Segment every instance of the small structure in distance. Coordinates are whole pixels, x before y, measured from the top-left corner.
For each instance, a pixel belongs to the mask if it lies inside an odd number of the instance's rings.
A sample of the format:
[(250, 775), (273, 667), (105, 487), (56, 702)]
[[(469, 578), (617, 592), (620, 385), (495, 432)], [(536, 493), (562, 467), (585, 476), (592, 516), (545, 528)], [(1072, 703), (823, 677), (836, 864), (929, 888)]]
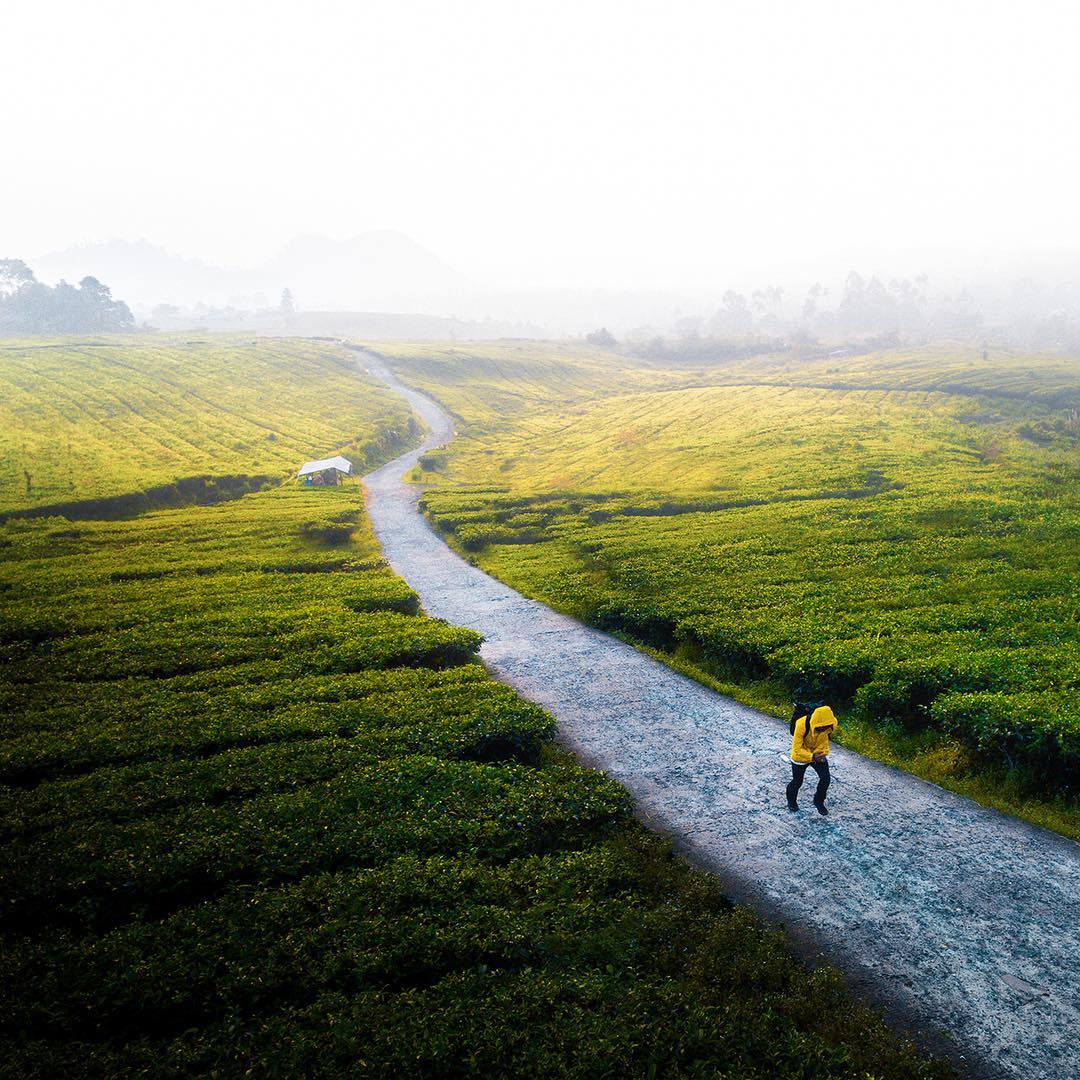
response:
[(335, 486), (340, 484), (342, 476), (351, 473), (352, 463), (347, 459), (341, 456), (336, 456), (331, 458), (307, 462), (300, 469), (297, 476), (303, 486)]

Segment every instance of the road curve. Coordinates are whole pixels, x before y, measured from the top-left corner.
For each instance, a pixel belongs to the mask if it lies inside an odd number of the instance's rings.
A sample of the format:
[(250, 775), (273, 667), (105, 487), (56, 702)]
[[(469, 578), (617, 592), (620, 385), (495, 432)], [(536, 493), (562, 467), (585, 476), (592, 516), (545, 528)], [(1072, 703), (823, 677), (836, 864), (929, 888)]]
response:
[[(463, 560), (440, 539), (417, 510), (418, 491), (402, 480), (423, 451), (445, 444), (453, 435), (452, 420), (435, 402), (403, 385), (375, 354), (360, 352), (360, 362), (408, 402), (430, 429), (424, 444), (365, 477), (371, 524), (390, 565), (416, 590), (427, 613), (480, 631), (486, 638), (480, 655), (493, 674), (557, 717), (561, 743), (629, 788), (643, 820), (668, 834), (688, 857), (719, 875), (731, 896), (784, 923), (795, 939), (843, 969), (853, 983), (905, 1027), (947, 1034), (974, 1076), (1058, 1080), (1080, 1076), (1080, 846), (1060, 836), (1009, 818), (902, 772), (835, 746), (832, 755), (831, 817), (786, 811), (783, 788), (789, 776), (786, 725), (703, 687), (631, 647), (524, 597)], [(810, 774), (802, 801), (809, 805)]]

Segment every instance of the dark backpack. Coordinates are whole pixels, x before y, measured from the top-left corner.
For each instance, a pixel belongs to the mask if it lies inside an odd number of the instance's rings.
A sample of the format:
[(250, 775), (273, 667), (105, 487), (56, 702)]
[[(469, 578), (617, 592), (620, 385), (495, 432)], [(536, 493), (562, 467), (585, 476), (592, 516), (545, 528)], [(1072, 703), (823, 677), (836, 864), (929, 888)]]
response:
[(821, 702), (795, 702), (792, 715), (790, 721), (790, 734), (794, 737), (798, 720), (805, 716), (808, 718), (808, 730), (809, 728), (809, 719), (817, 708), (825, 704)]

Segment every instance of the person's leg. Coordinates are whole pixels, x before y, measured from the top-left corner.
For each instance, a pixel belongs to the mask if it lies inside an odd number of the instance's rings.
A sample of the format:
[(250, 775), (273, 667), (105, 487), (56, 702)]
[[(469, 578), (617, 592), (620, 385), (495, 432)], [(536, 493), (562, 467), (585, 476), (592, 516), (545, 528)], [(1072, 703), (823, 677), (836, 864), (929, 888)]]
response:
[(797, 794), (802, 785), (807, 767), (806, 764), (791, 762), (792, 778), (787, 787), (787, 799), (789, 808), (793, 809), (797, 809)]
[(814, 797), (814, 803), (819, 809), (823, 808), (831, 778), (827, 759), (823, 759), (819, 762), (813, 763), (813, 766), (818, 775), (818, 782)]

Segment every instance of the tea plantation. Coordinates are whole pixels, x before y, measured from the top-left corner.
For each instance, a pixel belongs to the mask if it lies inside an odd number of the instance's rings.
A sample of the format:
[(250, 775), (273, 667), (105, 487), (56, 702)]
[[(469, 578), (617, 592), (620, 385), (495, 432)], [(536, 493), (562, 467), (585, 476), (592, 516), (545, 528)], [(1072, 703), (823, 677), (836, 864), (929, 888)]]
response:
[[(0, 725), (0, 1073), (11, 1076), (544, 1076), (933, 1077), (948, 1073), (895, 1040), (875, 1017), (851, 1001), (828, 969), (807, 972), (791, 958), (781, 937), (726, 901), (711, 878), (691, 870), (633, 820), (625, 791), (553, 748), (551, 718), (488, 677), (476, 660), (477, 635), (421, 615), (414, 594), (384, 566), (365, 520), (358, 486), (311, 491), (285, 483), (215, 505), (168, 508), (115, 520), (11, 517), (0, 526)], [(297, 458), (315, 455), (334, 436), (389, 453), (403, 418), (361, 377), (343, 398), (339, 358), (316, 359), (320, 345), (273, 342), (233, 356), (233, 375)], [(108, 459), (126, 468), (147, 428), (117, 404), (95, 493), (117, 493)], [(191, 436), (188, 383), (158, 383), (161, 442)], [(119, 401), (116, 367), (93, 368), (76, 355), (66, 390), (73, 402), (96, 395), (99, 373)], [(26, 381), (35, 369), (26, 349), (0, 371)], [(214, 364), (216, 345), (180, 353), (192, 368)], [(258, 462), (277, 481), (287, 472), (276, 450)], [(205, 462), (194, 448), (175, 473), (190, 476)], [(28, 431), (38, 422), (30, 396), (19, 406)], [(42, 359), (48, 373), (60, 365), (66, 346)], [(305, 374), (298, 390), (287, 357)]]
[(683, 372), (643, 366), (634, 378), (668, 385), (620, 390), (622, 357), (609, 359), (603, 394), (544, 395), (534, 369), (544, 361), (526, 347), (497, 359), (503, 382), (499, 412), (472, 411), (472, 395), (490, 396), (492, 360), (449, 357), (417, 346), (390, 353), (403, 377), (429, 391), (460, 416), (461, 433), (446, 453), (427, 456), (424, 479), (441, 485), (422, 501), (438, 528), (484, 567), (520, 590), (662, 651), (670, 660), (778, 703), (802, 694), (826, 697), (844, 708), (865, 749), (889, 752), (902, 764), (919, 751), (947, 755), (955, 773), (979, 773), (1058, 801), (1052, 826), (1077, 834), (1075, 799), (1080, 779), (1080, 374), (1076, 362), (1054, 358), (923, 352), (801, 361), (775, 356)]
[[(318, 451), (348, 450), (363, 461), (385, 461), (387, 450), (403, 448), (416, 432), (406, 408), (380, 385), (358, 380), (353, 356), (333, 343), (207, 336), (191, 338), (128, 336), (0, 341), (0, 513), (50, 507), (78, 515), (148, 508), (130, 497), (163, 485), (162, 504), (200, 501), (198, 488), (240, 482), (250, 486), (294, 472), (298, 464)], [(106, 498), (119, 505), (99, 505)]]

